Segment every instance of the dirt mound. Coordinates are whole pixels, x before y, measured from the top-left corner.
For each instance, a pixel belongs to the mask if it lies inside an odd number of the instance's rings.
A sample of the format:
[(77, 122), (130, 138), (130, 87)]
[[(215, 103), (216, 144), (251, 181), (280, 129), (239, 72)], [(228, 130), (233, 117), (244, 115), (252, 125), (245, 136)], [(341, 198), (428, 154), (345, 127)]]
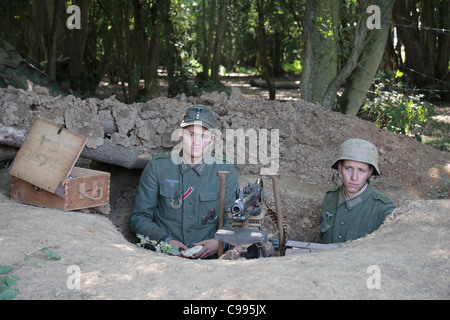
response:
[[(383, 175), (373, 181), (376, 188), (390, 195), (399, 206), (411, 199), (435, 199), (443, 184), (443, 176), (450, 176), (450, 163), (448, 154), (422, 144), (409, 137), (381, 130), (369, 122), (355, 117), (325, 110), (321, 107), (301, 100), (284, 102), (246, 99), (238, 89), (232, 89), (230, 94), (220, 93), (205, 93), (200, 97), (187, 97), (183, 95), (173, 98), (160, 97), (144, 103), (124, 104), (112, 97), (102, 100), (94, 98), (82, 100), (72, 96), (62, 97), (52, 97), (9, 87), (8, 89), (0, 89), (0, 127), (21, 131), (24, 137), (37, 116), (42, 117), (88, 137), (87, 149), (101, 149), (105, 142), (130, 149), (141, 147), (148, 151), (144, 156), (148, 160), (154, 153), (171, 148), (178, 142), (171, 139), (172, 134), (179, 124), (186, 107), (193, 104), (204, 104), (212, 107), (218, 116), (225, 142), (227, 131), (232, 132), (256, 133), (259, 144), (262, 140), (260, 134), (267, 130), (267, 156), (280, 161), (273, 166), (264, 161), (259, 149), (253, 165), (249, 155), (250, 141), (245, 144), (245, 165), (239, 161), (238, 140), (234, 140), (227, 150), (235, 160), (241, 183), (256, 180), (262, 168), (275, 168), (281, 175), (280, 185), (282, 202), (282, 213), (286, 216), (290, 239), (304, 241), (319, 241), (318, 226), (320, 203), (326, 190), (334, 186), (331, 179), (335, 171), (330, 168), (339, 145), (346, 139), (359, 138), (371, 141), (379, 148), (379, 167)], [(110, 218), (124, 233), (129, 240), (133, 239), (134, 235), (129, 234), (127, 217), (131, 209), (135, 189), (142, 165), (146, 163), (141, 161), (138, 169), (133, 171), (103, 166), (97, 168), (112, 173)], [(279, 137), (278, 153), (271, 155), (272, 135), (276, 131)], [(274, 203), (270, 179), (265, 179), (264, 183), (268, 193), (269, 202)], [(8, 139), (8, 134), (0, 131), (0, 144)]]
[[(16, 268), (12, 273), (19, 277), (14, 288), (20, 292), (16, 299), (258, 299), (446, 299), (450, 297), (448, 260), (450, 253), (448, 246), (450, 240), (449, 223), (450, 200), (412, 201), (397, 210), (379, 230), (364, 238), (347, 243), (339, 248), (323, 252), (300, 254), (286, 257), (231, 261), (220, 260), (198, 261), (166, 256), (140, 248), (128, 242), (105, 216), (74, 212), (69, 213), (20, 204), (0, 195), (1, 263)], [(61, 260), (47, 260), (48, 250), (60, 255)], [(75, 279), (79, 275), (79, 288)], [(49, 249), (42, 253), (41, 248)]]
[[(136, 247), (128, 228), (128, 218), (133, 202), (134, 193), (142, 168), (131, 170), (97, 163), (97, 169), (111, 172), (111, 213), (107, 215), (77, 212), (67, 212), (24, 205), (10, 200), (8, 196), (9, 176), (6, 169), (0, 170), (0, 263), (16, 267), (13, 272), (19, 279), (15, 288), (20, 292), (19, 299), (304, 299), (328, 298), (367, 299), (448, 299), (450, 290), (448, 284), (449, 200), (410, 200), (435, 199), (443, 184), (444, 174), (450, 175), (450, 163), (448, 154), (419, 143), (411, 138), (381, 130), (369, 122), (350, 116), (324, 110), (319, 106), (301, 100), (285, 102), (245, 99), (239, 90), (233, 89), (230, 94), (206, 93), (199, 97), (156, 98), (146, 103), (122, 104), (114, 98), (81, 100), (74, 97), (55, 97), (9, 88), (0, 90), (0, 144), (6, 144), (16, 130), (24, 137), (38, 115), (88, 137), (87, 149), (100, 150), (105, 143), (130, 148), (141, 147), (148, 150), (147, 159), (154, 153), (175, 146), (170, 135), (178, 126), (185, 108), (192, 104), (207, 104), (216, 112), (224, 132), (228, 129), (241, 129), (248, 133), (253, 130), (258, 134), (265, 128), (269, 133), (279, 131), (279, 169), (282, 212), (286, 218), (290, 240), (319, 242), (318, 227), (321, 200), (326, 190), (333, 186), (331, 179), (334, 172), (330, 167), (339, 144), (350, 137), (370, 140), (379, 148), (381, 176), (373, 181), (376, 188), (390, 195), (399, 207), (382, 228), (365, 238), (347, 243), (343, 247), (325, 252), (266, 259), (230, 261), (191, 261), (159, 255)], [(258, 156), (258, 163), (252, 165), (247, 153), (246, 164), (236, 163), (241, 183), (256, 181), (262, 167), (270, 167)], [(367, 289), (371, 266), (378, 267), (381, 277), (381, 289)], [(72, 266), (78, 267), (81, 274), (81, 289), (69, 289), (68, 282)], [(60, 261), (47, 260), (42, 248), (48, 248), (61, 256)], [(270, 179), (264, 178), (269, 203), (274, 204)], [(231, 147), (236, 161), (237, 141)], [(277, 230), (270, 222), (266, 227), (270, 231)], [(11, 150), (2, 149), (1, 155), (11, 154)], [(267, 146), (269, 154), (272, 141), (270, 137)], [(246, 143), (246, 154), (251, 147)]]

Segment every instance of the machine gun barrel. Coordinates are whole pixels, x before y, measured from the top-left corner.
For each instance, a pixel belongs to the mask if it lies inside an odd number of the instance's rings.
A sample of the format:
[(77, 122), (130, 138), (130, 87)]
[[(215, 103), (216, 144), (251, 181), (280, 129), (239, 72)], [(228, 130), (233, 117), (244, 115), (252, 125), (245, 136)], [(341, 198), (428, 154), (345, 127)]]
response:
[[(239, 196), (231, 208), (231, 212), (233, 216), (233, 221), (240, 222), (245, 222), (250, 215), (257, 215), (261, 213), (261, 209), (259, 207), (261, 201), (264, 195), (263, 184), (261, 179), (258, 179), (255, 184), (248, 183), (247, 186), (239, 190)], [(251, 209), (252, 206), (256, 207), (251, 210)]]
[(234, 215), (238, 215), (243, 213), (244, 211), (248, 209), (249, 206), (253, 205), (255, 198), (255, 193), (251, 193), (251, 194), (242, 199), (241, 198), (237, 199), (231, 209), (231, 210)]

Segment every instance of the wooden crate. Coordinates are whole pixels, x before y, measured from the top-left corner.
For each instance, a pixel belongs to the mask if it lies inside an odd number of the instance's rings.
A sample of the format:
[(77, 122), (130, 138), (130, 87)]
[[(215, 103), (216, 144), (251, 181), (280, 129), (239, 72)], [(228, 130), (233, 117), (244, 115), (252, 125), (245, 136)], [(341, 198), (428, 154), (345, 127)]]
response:
[(41, 206), (56, 208), (66, 211), (74, 210), (105, 205), (109, 203), (110, 182), (110, 173), (82, 168), (74, 166), (87, 140), (84, 136), (76, 134), (66, 129), (61, 128), (54, 124), (39, 117), (32, 126), (9, 171), (12, 177), (11, 192), (11, 198), (26, 203)]

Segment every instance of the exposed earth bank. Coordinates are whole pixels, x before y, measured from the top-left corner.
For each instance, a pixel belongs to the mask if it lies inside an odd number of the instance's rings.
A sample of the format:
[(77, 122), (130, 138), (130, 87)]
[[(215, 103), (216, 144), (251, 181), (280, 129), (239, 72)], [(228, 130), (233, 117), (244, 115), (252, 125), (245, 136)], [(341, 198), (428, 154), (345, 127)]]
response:
[[(20, 204), (0, 195), (0, 224), (2, 228), (0, 239), (0, 260), (2, 264), (15, 266), (13, 273), (19, 277), (15, 289), (20, 292), (16, 299), (283, 299), (448, 299), (450, 295), (449, 278), (449, 218), (450, 204), (448, 200), (413, 201), (396, 210), (394, 215), (378, 230), (365, 238), (350, 242), (339, 248), (327, 251), (279, 257), (231, 261), (227, 260), (199, 261), (167, 256), (139, 248), (124, 239), (122, 235), (105, 216), (76, 212), (67, 213)], [(61, 260), (47, 260), (47, 253), (40, 252), (41, 248), (48, 248), (60, 256)], [(73, 266), (80, 268), (80, 288), (74, 288)]]
[[(85, 212), (64, 212), (17, 203), (9, 198), (9, 176), (5, 168), (0, 171), (0, 264), (14, 266), (13, 274), (19, 277), (15, 289), (20, 292), (16, 299), (329, 299), (448, 299), (450, 295), (449, 272), (449, 219), (450, 199), (439, 200), (445, 175), (450, 176), (449, 154), (419, 143), (411, 138), (381, 130), (368, 121), (325, 110), (319, 106), (301, 100), (285, 102), (246, 99), (236, 88), (230, 94), (206, 93), (199, 97), (156, 98), (148, 102), (126, 105), (113, 98), (80, 100), (73, 97), (58, 98), (11, 88), (0, 90), (0, 141), (8, 141), (11, 127), (25, 134), (36, 117), (40, 116), (89, 137), (87, 148), (101, 149), (105, 142), (128, 148), (144, 147), (148, 150), (147, 159), (155, 152), (166, 150), (176, 144), (169, 138), (179, 123), (184, 109), (191, 104), (207, 104), (216, 112), (223, 130), (231, 129), (279, 131), (279, 157), (278, 170), (280, 174), (281, 210), (286, 219), (290, 240), (318, 242), (319, 207), (325, 191), (334, 185), (331, 179), (334, 172), (330, 167), (339, 144), (350, 137), (371, 140), (379, 148), (381, 177), (373, 181), (376, 188), (392, 197), (398, 208), (378, 232), (330, 251), (263, 259), (228, 261), (197, 261), (165, 256), (139, 248), (132, 242), (136, 240), (128, 228), (128, 218), (141, 168), (131, 170), (95, 162), (87, 164), (111, 172), (110, 213), (106, 216), (89, 209)], [(255, 180), (264, 164), (235, 163), (242, 183)], [(81, 273), (81, 289), (69, 289), (67, 284), (70, 274), (69, 266), (78, 266)], [(373, 270), (372, 266), (378, 266), (381, 278), (380, 289), (368, 289), (367, 282)], [(47, 260), (41, 248), (49, 248), (60, 256), (61, 260)], [(273, 194), (270, 179), (264, 178), (268, 201), (273, 205)], [(116, 127), (108, 134), (101, 125), (113, 121)], [(267, 223), (266, 230), (276, 234), (275, 225)]]

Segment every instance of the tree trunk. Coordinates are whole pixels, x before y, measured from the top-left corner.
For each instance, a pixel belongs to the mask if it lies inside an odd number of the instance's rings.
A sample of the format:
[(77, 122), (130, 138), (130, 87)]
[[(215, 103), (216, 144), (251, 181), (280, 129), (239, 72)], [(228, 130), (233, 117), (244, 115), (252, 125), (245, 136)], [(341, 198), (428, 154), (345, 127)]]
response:
[(159, 63), (160, 54), (161, 32), (161, 13), (160, 9), (162, 6), (162, 0), (158, 0), (157, 3), (152, 6), (150, 10), (151, 26), (151, 38), (149, 48), (148, 58), (147, 63), (147, 68), (145, 82), (145, 93), (144, 93), (147, 98), (152, 98), (158, 96), (158, 75), (157, 71)]
[[(443, 82), (440, 82), (441, 86), (440, 86), (443, 91), (442, 95), (443, 100), (450, 101), (450, 74), (449, 70), (450, 52), (450, 36), (447, 30), (447, 34), (443, 32), (438, 34), (438, 45), (436, 67), (437, 77)], [(440, 5), (441, 19), (441, 23), (437, 28), (447, 29), (450, 24), (450, 4), (447, 0), (447, 2), (441, 2)]]
[(366, 19), (367, 15), (361, 14), (356, 27), (354, 44), (350, 54), (345, 64), (333, 79), (329, 83), (325, 93), (323, 95), (323, 99), (321, 103), (324, 108), (330, 110), (334, 105), (337, 97), (337, 93), (340, 87), (347, 79), (355, 69), (358, 65), (358, 60), (365, 48), (366, 35), (368, 30), (365, 24)]
[(340, 4), (340, 0), (328, 0), (324, 1), (314, 0), (307, 0), (306, 7), (306, 13), (302, 22), (306, 37), (305, 48), (306, 57), (303, 63), (304, 67), (300, 84), (300, 89), (302, 94), (302, 98), (310, 102), (315, 102), (322, 103), (326, 91), (329, 84), (336, 76), (338, 67), (336, 42), (338, 37), (338, 31)]
[(412, 82), (420, 88), (431, 86), (434, 84), (434, 69), (433, 60), (428, 50), (421, 41), (418, 29), (411, 26), (405, 26), (405, 21), (409, 21), (413, 18), (409, 15), (406, 0), (397, 0), (393, 10), (394, 15), (394, 19), (397, 24), (398, 35), (404, 45), (405, 51), (406, 61), (405, 61), (408, 68), (407, 72), (411, 78)]
[(127, 78), (128, 86), (128, 103), (131, 103), (135, 101), (138, 95), (140, 88), (140, 80), (144, 72), (145, 54), (145, 48), (146, 38), (142, 18), (142, 3), (138, 0), (133, 0), (132, 5), (134, 21), (134, 27), (132, 31), (130, 31), (130, 38), (128, 56), (128, 80)]
[[(202, 0), (203, 14), (202, 26), (203, 30), (203, 50), (201, 58), (201, 62), (203, 69), (201, 73), (198, 76), (200, 80), (205, 80), (209, 78), (209, 72), (211, 65), (211, 57), (213, 49), (214, 40), (214, 25), (216, 9), (216, 0), (207, 1), (210, 3), (209, 11), (209, 15), (205, 14), (207, 9), (206, 4), (207, 0)], [(207, 16), (210, 18), (207, 20)]]
[(81, 91), (87, 91), (88, 89), (86, 81), (82, 79), (83, 61), (86, 43), (89, 29), (88, 24), (89, 9), (93, 0), (78, 0), (73, 3), (79, 6), (81, 11), (81, 29), (73, 29), (68, 31), (69, 36), (68, 43), (70, 47), (68, 54), (70, 55), (69, 66), (70, 75), (71, 83), (70, 87), (75, 90), (81, 89)]
[[(129, 169), (143, 169), (150, 159), (152, 155), (160, 151), (156, 149), (152, 150), (145, 147), (139, 146), (125, 147), (115, 144), (108, 139), (104, 139), (104, 143), (95, 149), (91, 149), (86, 147), (82, 150), (80, 157), (98, 161), (109, 164), (117, 165)], [(0, 145), (9, 147), (20, 148), (24, 141), (27, 134), (26, 130), (21, 130), (14, 127), (8, 127), (0, 124)], [(0, 152), (5, 153), (1, 150), (8, 150), (1, 147)], [(10, 148), (8, 155), (13, 152)]]
[(165, 38), (167, 54), (168, 87), (168, 96), (171, 97), (181, 93), (185, 93), (188, 95), (190, 94), (189, 89), (187, 85), (187, 79), (182, 65), (182, 61), (176, 46), (176, 41), (177, 41), (170, 13), (170, 5), (171, 5), (169, 0), (165, 0), (163, 10), (163, 17), (166, 38)]
[(258, 19), (257, 41), (258, 45), (257, 52), (258, 50), (258, 60), (262, 68), (262, 75), (267, 84), (268, 89), (269, 93), (269, 100), (275, 100), (276, 96), (276, 89), (271, 78), (272, 74), (270, 68), (269, 62), (267, 58), (267, 48), (265, 31), (264, 22), (264, 10), (265, 0), (256, 0), (257, 5)]
[[(344, 92), (341, 98), (341, 111), (347, 114), (356, 115), (362, 105), (368, 91), (373, 81), (373, 79), (379, 67), (385, 50), (391, 23), (392, 11), (394, 1), (390, 0), (376, 1), (380, 8), (381, 16), (381, 28), (372, 30), (368, 38), (358, 65), (353, 71), (347, 82)], [(366, 19), (363, 22), (365, 30)]]
[(219, 71), (221, 59), (221, 52), (223, 40), (225, 33), (227, 25), (227, 18), (228, 4), (229, 0), (223, 0), (223, 4), (219, 18), (215, 40), (213, 52), (213, 58), (211, 68), (211, 79), (215, 82), (220, 82), (219, 75)]
[(49, 16), (51, 11), (53, 14), (51, 23), (46, 26), (46, 34), (45, 38), (47, 53), (47, 66), (46, 71), (49, 77), (56, 80), (56, 74), (57, 52), (57, 46), (58, 36), (60, 29), (62, 17), (64, 13), (64, 2), (62, 1), (55, 0), (53, 4), (52, 10), (49, 10)]

